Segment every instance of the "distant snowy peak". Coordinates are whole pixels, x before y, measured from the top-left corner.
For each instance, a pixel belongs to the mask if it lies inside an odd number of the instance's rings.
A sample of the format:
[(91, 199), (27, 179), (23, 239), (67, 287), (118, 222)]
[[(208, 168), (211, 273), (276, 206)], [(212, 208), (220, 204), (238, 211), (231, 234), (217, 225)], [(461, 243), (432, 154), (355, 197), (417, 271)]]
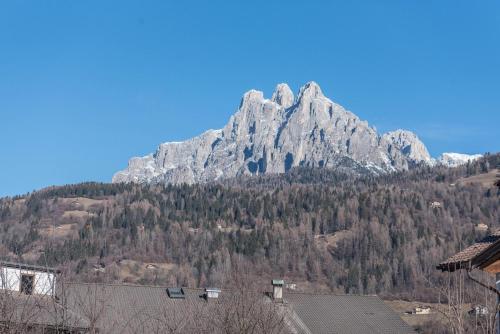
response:
[(482, 157), (481, 153), (472, 155), (457, 153), (444, 153), (436, 159), (432, 158), (423, 142), (413, 132), (400, 129), (386, 133), (382, 136), (393, 145), (390, 149), (394, 148), (398, 150), (406, 157), (407, 157), (410, 163), (425, 163), (432, 166), (437, 164), (449, 167), (456, 167), (478, 159)]
[[(221, 130), (210, 130), (200, 135), (182, 142), (168, 142), (159, 145), (155, 153), (130, 159), (128, 167), (113, 176), (113, 182), (135, 182), (139, 183), (160, 182), (177, 184), (182, 183), (201, 183), (244, 175), (253, 175), (273, 173), (284, 173), (296, 166), (328, 168), (343, 170), (350, 170), (356, 173), (383, 173), (406, 169), (423, 162), (431, 165), (437, 163), (430, 156), (425, 146), (414, 133), (404, 130), (398, 130), (379, 135), (376, 130), (351, 112), (326, 97), (317, 83), (310, 82), (301, 87), (296, 96), (287, 84), (283, 83), (277, 85), (270, 99), (266, 99), (262, 91), (250, 90), (244, 94), (238, 108)], [(470, 156), (452, 156), (442, 157), (442, 163), (459, 164)]]
[(471, 162), (478, 159), (482, 157), (482, 155), (480, 154), (475, 154), (471, 155), (458, 153), (443, 153), (442, 155), (437, 158), (437, 163), (440, 164), (450, 167), (455, 167), (466, 164), (470, 161)]

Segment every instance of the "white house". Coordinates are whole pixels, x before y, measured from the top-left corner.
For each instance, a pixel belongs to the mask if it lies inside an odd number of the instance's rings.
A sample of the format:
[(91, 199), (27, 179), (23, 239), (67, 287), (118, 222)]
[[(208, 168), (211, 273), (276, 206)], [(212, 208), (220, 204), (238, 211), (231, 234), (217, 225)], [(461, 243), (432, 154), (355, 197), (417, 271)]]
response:
[(56, 278), (57, 270), (50, 268), (39, 266), (30, 265), (8, 262), (0, 262), (0, 288), (4, 290), (8, 290), (30, 295), (34, 294), (39, 295), (55, 295)]
[(437, 201), (434, 201), (430, 203), (431, 208), (435, 209), (436, 208), (441, 208), (442, 206), (442, 204), (441, 203)]
[(430, 314), (431, 312), (431, 311), (430, 307), (424, 306), (420, 306), (415, 308), (415, 314), (420, 315), (426, 314)]

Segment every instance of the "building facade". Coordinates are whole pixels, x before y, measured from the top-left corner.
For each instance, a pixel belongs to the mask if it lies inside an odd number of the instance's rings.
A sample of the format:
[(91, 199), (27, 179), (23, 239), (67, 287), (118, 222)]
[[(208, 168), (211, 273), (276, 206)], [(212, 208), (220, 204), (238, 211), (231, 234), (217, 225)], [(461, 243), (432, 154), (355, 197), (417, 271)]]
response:
[(0, 285), (2, 289), (29, 295), (47, 295), (54, 296), (55, 294), (56, 278), (56, 269), (51, 268), (8, 262), (0, 262)]

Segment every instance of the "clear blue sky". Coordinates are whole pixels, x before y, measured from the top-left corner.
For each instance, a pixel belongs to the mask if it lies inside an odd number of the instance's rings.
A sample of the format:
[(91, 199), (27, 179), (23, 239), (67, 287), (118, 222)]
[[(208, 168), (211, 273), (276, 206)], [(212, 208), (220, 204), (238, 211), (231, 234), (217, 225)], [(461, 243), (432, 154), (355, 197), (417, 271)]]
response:
[(93, 180), (109, 181), (114, 172), (125, 167), (129, 157), (151, 153), (160, 142), (189, 138), (209, 128), (221, 128), (237, 107), (242, 93), (251, 88), (263, 90), (268, 97), (277, 83), (286, 81), (295, 90), (309, 80), (317, 81), (327, 96), (349, 109), (381, 131), (404, 128), (416, 131), (434, 156), (444, 151), (471, 153), (499, 150), (500, 98), (500, 4), (499, 0), (315, 1), (31, 1), (13, 0), (0, 3), (0, 196), (18, 194), (51, 185)]

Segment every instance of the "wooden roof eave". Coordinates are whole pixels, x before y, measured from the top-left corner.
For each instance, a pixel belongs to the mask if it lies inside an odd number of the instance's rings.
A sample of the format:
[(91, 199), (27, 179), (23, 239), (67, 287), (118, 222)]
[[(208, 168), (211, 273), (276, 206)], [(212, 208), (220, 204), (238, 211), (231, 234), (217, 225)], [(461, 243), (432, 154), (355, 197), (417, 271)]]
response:
[(475, 257), (473, 259), (473, 267), (476, 268), (483, 270), (487, 267), (500, 260), (500, 240), (499, 240), (479, 254)]
[(472, 265), (470, 260), (466, 261), (464, 261), (449, 263), (442, 263), (435, 267), (443, 272), (447, 271), (448, 272), (453, 272), (457, 270), (464, 269), (470, 269)]
[(457, 270), (463, 269), (470, 270), (478, 268), (478, 269), (483, 270), (487, 267), (500, 260), (500, 238), (476, 255), (468, 260), (455, 262), (443, 263), (439, 264), (436, 268), (443, 271), (453, 272)]

